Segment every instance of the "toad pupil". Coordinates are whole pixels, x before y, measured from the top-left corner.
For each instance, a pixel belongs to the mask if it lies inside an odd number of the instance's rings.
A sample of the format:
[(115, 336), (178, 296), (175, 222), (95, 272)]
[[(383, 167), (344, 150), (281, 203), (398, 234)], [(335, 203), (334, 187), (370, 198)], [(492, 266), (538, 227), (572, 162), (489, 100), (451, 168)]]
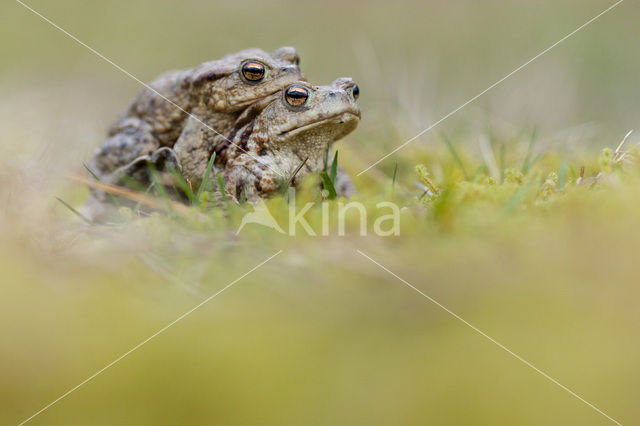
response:
[(246, 62), (242, 67), (242, 73), (246, 80), (254, 82), (261, 81), (265, 74), (265, 67), (261, 63), (255, 62)]
[(354, 99), (357, 100), (359, 96), (359, 87), (356, 85), (354, 85), (352, 91)]
[(292, 106), (302, 106), (306, 101), (308, 97), (308, 91), (304, 88), (300, 86), (290, 86), (286, 91), (285, 97), (287, 102)]

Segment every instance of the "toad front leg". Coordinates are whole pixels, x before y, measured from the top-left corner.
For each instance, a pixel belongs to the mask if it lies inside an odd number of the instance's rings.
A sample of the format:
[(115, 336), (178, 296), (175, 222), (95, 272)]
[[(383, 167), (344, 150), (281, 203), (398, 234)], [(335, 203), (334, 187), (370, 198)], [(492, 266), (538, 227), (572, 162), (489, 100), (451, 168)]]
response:
[[(184, 177), (192, 186), (196, 188), (200, 185), (208, 167), (209, 162), (215, 146), (221, 141), (225, 141), (224, 137), (211, 131), (198, 118), (190, 117), (187, 121), (174, 147), (175, 152), (181, 164)], [(215, 163), (219, 163), (219, 158), (217, 158)]]
[[(274, 195), (288, 179), (275, 173), (275, 162), (260, 161), (244, 153), (228, 164), (224, 172), (225, 190), (235, 201), (245, 200), (251, 202), (257, 201), (258, 199)], [(338, 166), (335, 186), (338, 197), (350, 198), (357, 192), (350, 177), (342, 168)], [(313, 170), (302, 170), (308, 163), (295, 168), (299, 170), (294, 179), (291, 179), (291, 184), (295, 186), (300, 179)], [(271, 168), (265, 164), (272, 164)], [(277, 167), (279, 171), (283, 167)]]
[(228, 164), (224, 172), (225, 192), (237, 202), (244, 200), (251, 202), (257, 201), (261, 198), (268, 197), (274, 194), (279, 188), (279, 181), (284, 180), (267, 166), (246, 154), (242, 154)]

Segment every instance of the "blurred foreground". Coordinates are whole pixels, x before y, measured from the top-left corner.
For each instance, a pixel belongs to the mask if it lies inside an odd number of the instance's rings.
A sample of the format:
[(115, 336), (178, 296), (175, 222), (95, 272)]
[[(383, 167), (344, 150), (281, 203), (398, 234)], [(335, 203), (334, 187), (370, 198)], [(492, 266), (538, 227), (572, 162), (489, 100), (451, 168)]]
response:
[[(359, 237), (356, 216), (350, 218), (346, 237), (286, 237), (258, 225), (248, 225), (239, 236), (233, 235), (247, 207), (234, 207), (226, 218), (219, 210), (134, 218), (125, 210), (118, 224), (88, 227), (61, 204), (48, 200), (46, 213), (16, 204), (3, 217), (1, 322), (4, 348), (0, 352), (0, 374), (4, 383), (2, 423), (14, 423), (25, 418), (279, 250), (284, 252), (33, 420), (33, 424), (425, 424), (605, 424), (607, 420), (355, 252), (361, 250), (620, 421), (631, 425), (640, 415), (632, 389), (640, 379), (637, 298), (637, 210), (640, 206), (640, 167), (628, 156), (622, 165), (612, 162), (608, 151), (598, 161), (584, 163), (589, 175), (578, 184), (580, 162), (562, 165), (552, 153), (541, 157), (526, 172), (508, 167), (502, 180), (488, 176), (486, 167), (457, 152), (464, 167), (480, 168), (475, 177), (464, 180), (460, 165), (447, 152), (429, 159), (443, 174), (429, 179), (441, 192), (435, 199), (420, 198), (422, 191), (397, 182), (392, 194), (390, 180), (363, 179), (360, 199), (373, 211), (376, 202), (390, 198), (404, 206), (400, 237)], [(282, 198), (268, 202), (271, 211), (282, 224), (287, 205)], [(317, 207), (306, 216), (317, 231), (320, 225)]]

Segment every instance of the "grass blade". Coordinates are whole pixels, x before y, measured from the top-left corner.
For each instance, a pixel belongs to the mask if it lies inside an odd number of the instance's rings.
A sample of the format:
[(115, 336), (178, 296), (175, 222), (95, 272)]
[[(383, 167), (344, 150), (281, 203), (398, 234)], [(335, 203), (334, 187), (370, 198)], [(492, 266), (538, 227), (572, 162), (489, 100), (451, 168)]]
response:
[(337, 193), (335, 189), (335, 187), (330, 177), (326, 172), (323, 171), (319, 173), (322, 180), (324, 189), (328, 192), (328, 196), (326, 197), (330, 200), (334, 200), (337, 196)]
[(162, 199), (165, 203), (168, 211), (174, 214), (174, 210), (172, 205), (172, 201), (169, 196), (164, 185), (163, 186), (162, 180), (160, 174), (156, 169), (152, 163), (149, 167), (150, 174), (152, 182), (155, 183), (156, 192), (157, 197)]
[(293, 172), (290, 177), (287, 181), (285, 185), (282, 186), (282, 190), (283, 192), (287, 192), (289, 187), (291, 187), (295, 178), (298, 173), (307, 162), (309, 158), (310, 157), (306, 157), (296, 168)]
[(83, 167), (90, 173), (93, 178), (100, 182), (101, 182), (100, 178), (83, 162)]
[[(143, 201), (138, 201), (134, 207), (133, 212), (133, 214), (137, 216), (139, 213), (143, 203), (141, 202)], [(152, 182), (143, 193), (144, 195), (148, 195), (155, 185), (155, 184), (156, 183)]]
[(218, 190), (220, 193), (221, 198), (224, 203), (227, 203), (228, 199), (227, 195), (226, 194), (224, 180), (223, 176), (220, 174), (217, 175)]
[[(157, 210), (162, 210), (162, 207), (158, 201), (154, 198), (141, 192), (133, 191), (127, 188), (111, 184), (96, 182), (82, 176), (77, 176), (71, 175), (70, 178), (75, 181), (83, 184), (95, 189), (100, 190), (106, 193), (111, 193), (119, 197), (127, 199), (136, 202), (141, 202), (142, 204)], [(172, 210), (182, 214), (186, 214), (189, 212), (189, 208), (183, 204), (167, 199), (168, 203), (172, 204)]]
[(461, 169), (463, 173), (465, 180), (469, 180), (469, 178), (466, 170), (463, 163), (451, 141), (449, 139), (443, 132), (441, 135), (451, 154), (455, 161)]
[(86, 223), (90, 225), (94, 225), (95, 223), (70, 205), (60, 198), (58, 197), (54, 197), (73, 213)]
[(216, 157), (216, 153), (214, 152), (211, 156), (206, 170), (202, 181), (200, 185), (196, 194), (196, 197), (199, 201), (201, 196), (205, 189)]
[(566, 160), (563, 160), (560, 171), (558, 187), (558, 191), (562, 191), (565, 185), (566, 176), (567, 170), (567, 164)]
[(332, 165), (331, 163), (330, 177), (333, 184), (335, 187), (337, 175), (338, 157), (338, 151), (336, 150), (333, 160)]
[[(99, 182), (102, 183), (101, 179), (83, 162), (83, 166), (94, 179)], [(107, 193), (107, 194), (115, 205), (120, 208), (120, 204), (118, 201), (116, 197), (111, 194)]]
[(505, 213), (509, 213), (515, 210), (526, 198), (540, 183), (538, 177), (534, 177), (527, 182), (523, 185), (515, 192), (513, 196), (508, 199), (505, 203), (503, 209)]
[(391, 189), (392, 187), (392, 192), (393, 192), (395, 188), (396, 178), (397, 180), (398, 163), (397, 159), (396, 159), (393, 173), (392, 180)]
[(175, 181), (193, 205), (199, 205), (199, 199), (195, 195), (184, 178), (180, 171), (173, 166), (168, 164), (168, 170), (172, 175)]
[(485, 171), (485, 167), (484, 165), (480, 165), (477, 169), (475, 173), (472, 181), (477, 183)]
[(535, 161), (535, 159), (532, 163), (531, 159), (537, 139), (537, 128), (534, 128), (531, 136), (528, 148), (527, 153), (524, 160), (522, 169), (522, 173), (526, 175), (528, 171)]

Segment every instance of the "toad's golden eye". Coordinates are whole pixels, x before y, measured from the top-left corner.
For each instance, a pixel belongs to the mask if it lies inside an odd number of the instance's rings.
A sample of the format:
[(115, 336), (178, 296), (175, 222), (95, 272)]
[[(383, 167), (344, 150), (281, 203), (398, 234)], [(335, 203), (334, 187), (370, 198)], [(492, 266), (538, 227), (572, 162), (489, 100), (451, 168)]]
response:
[(298, 85), (293, 85), (288, 87), (285, 91), (285, 99), (288, 104), (294, 107), (299, 107), (304, 105), (309, 97), (309, 92), (305, 87)]
[(252, 82), (259, 82), (263, 80), (265, 76), (266, 72), (265, 66), (261, 63), (256, 61), (247, 61), (242, 65), (241, 70), (243, 76), (247, 81)]

